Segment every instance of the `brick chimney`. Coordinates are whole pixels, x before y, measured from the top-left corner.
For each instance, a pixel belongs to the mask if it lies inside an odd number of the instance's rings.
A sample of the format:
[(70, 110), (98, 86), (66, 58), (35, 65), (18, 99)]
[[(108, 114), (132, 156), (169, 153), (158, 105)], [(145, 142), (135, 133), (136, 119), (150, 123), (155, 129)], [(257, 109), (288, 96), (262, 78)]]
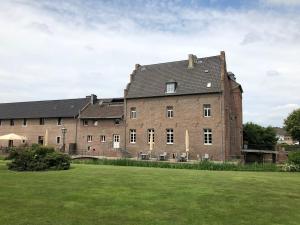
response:
[(90, 98), (90, 102), (92, 106), (93, 105), (96, 104), (97, 100), (97, 95), (93, 94), (91, 94)]
[(192, 54), (189, 54), (188, 57), (188, 69), (193, 69), (195, 64), (197, 60), (197, 56)]

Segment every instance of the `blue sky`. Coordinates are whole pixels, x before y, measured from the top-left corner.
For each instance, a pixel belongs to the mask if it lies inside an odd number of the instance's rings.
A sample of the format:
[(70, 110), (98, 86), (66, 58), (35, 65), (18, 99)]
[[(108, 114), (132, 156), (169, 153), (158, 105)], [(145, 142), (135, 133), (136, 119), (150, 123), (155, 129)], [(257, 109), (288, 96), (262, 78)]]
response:
[(123, 90), (136, 63), (147, 64), (186, 59), (191, 52), (199, 57), (204, 57), (219, 54), (222, 49), (226, 51), (228, 69), (235, 73), (244, 90), (244, 122), (252, 121), (265, 125), (280, 126), (287, 115), (294, 109), (300, 107), (300, 65), (299, 61), (300, 49), (300, 0), (279, 0), (227, 1), (223, 0), (195, 1), (120, 1), (72, 0), (67, 1), (55, 0), (13, 0), (0, 2), (0, 78), (1, 82), (0, 95), (0, 102), (5, 102), (82, 97), (94, 93), (101, 97), (118, 97), (123, 95)]

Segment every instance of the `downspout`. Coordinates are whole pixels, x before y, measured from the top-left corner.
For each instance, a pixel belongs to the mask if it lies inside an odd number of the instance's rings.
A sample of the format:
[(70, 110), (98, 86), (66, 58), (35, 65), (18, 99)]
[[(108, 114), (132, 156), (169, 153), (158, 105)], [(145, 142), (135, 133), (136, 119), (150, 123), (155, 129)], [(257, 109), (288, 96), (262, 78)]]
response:
[(226, 133), (225, 129), (226, 119), (225, 115), (226, 109), (225, 105), (226, 89), (225, 85), (226, 71), (226, 67), (225, 52), (223, 51), (220, 52), (221, 68), (221, 86), (222, 94), (220, 104), (221, 102), (221, 110), (222, 128), (222, 146), (221, 151), (222, 159), (223, 163), (226, 159), (225, 158), (226, 152), (225, 154), (226, 148)]
[(126, 133), (127, 125), (127, 102), (126, 98), (127, 94), (127, 89), (125, 89), (124, 92), (124, 149), (126, 153), (127, 151), (127, 131)]

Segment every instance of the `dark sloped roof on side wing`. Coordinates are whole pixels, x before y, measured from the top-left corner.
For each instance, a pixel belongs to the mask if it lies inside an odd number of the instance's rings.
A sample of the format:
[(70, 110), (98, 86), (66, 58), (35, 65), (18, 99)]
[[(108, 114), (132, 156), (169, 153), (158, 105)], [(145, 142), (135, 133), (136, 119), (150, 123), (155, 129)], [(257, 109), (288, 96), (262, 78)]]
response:
[(43, 101), (20, 102), (12, 103), (4, 103), (0, 104), (0, 119), (11, 119), (32, 118), (43, 118), (66, 117), (76, 117), (81, 109), (89, 103), (89, 99), (85, 98), (79, 98), (77, 99), (51, 100)]
[(123, 99), (119, 99), (119, 101), (107, 103), (108, 102), (102, 102), (102, 100), (100, 100), (95, 104), (91, 104), (86, 107), (81, 113), (79, 117), (79, 118), (84, 119), (120, 119), (123, 117), (124, 113), (124, 108)]

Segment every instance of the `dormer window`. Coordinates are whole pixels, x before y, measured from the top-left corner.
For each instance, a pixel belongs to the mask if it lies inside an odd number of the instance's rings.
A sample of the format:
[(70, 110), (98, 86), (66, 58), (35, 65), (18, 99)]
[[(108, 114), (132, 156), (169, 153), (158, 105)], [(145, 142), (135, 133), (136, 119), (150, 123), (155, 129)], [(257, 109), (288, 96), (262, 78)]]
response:
[(166, 92), (167, 94), (174, 93), (175, 93), (176, 89), (176, 82), (170, 82), (166, 83)]

